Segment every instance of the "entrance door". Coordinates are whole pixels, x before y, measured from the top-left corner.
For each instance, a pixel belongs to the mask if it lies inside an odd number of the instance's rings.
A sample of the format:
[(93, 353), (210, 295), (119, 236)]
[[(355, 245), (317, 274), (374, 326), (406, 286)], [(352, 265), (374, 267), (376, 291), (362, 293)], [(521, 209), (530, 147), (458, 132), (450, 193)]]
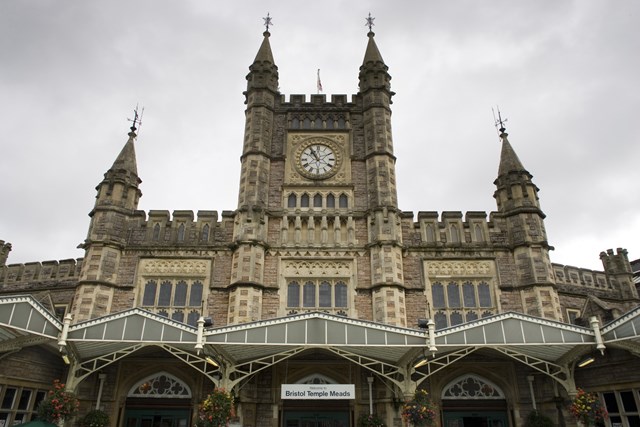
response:
[(508, 427), (508, 422), (507, 413), (500, 411), (491, 412), (487, 411), (443, 411), (444, 425), (443, 427)]
[(189, 427), (189, 421), (190, 411), (183, 409), (163, 409), (163, 410), (148, 408), (150, 409), (127, 409), (125, 412), (125, 427)]
[(285, 411), (283, 417), (283, 427), (349, 427), (349, 411), (331, 411), (311, 410), (309, 411)]

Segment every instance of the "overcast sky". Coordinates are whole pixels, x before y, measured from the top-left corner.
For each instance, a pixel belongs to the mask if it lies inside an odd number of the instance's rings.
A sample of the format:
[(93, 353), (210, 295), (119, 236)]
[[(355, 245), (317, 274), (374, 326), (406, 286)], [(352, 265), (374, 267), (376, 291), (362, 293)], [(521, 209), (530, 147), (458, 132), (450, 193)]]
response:
[(8, 264), (82, 257), (84, 252), (75, 247), (85, 239), (96, 186), (125, 143), (135, 104), (144, 106), (143, 122), (136, 145), (142, 196), (140, 210), (235, 210), (244, 127), (244, 78), (262, 40), (263, 18), (269, 12), (273, 19), (270, 40), (284, 95), (316, 93), (316, 70), (320, 68), (324, 94), (355, 94), (367, 40), (365, 18), (370, 11), (375, 20), (376, 41), (392, 76), (394, 137), (400, 209), (409, 211), (492, 211), (500, 148), (491, 109), (498, 104), (507, 122), (508, 137), (538, 188), (554, 262), (601, 270), (599, 252), (608, 248), (627, 247), (631, 259), (640, 258), (640, 7), (638, 0), (434, 1), (260, 1), (4, 0), (0, 2), (0, 239), (13, 243)]

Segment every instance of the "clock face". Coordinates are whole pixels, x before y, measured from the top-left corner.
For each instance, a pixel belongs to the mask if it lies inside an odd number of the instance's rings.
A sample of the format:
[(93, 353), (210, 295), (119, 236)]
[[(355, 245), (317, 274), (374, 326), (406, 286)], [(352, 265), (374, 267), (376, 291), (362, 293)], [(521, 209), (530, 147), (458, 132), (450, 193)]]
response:
[(329, 146), (318, 143), (314, 143), (304, 148), (299, 159), (299, 165), (306, 174), (312, 177), (318, 178), (327, 177), (334, 171), (336, 164), (336, 156), (333, 150)]

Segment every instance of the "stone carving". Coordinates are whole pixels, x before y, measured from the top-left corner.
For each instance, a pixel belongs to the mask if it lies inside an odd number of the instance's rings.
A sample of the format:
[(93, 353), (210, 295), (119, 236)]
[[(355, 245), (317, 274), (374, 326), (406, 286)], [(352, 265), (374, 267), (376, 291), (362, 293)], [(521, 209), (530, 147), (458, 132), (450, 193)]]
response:
[(153, 259), (151, 260), (145, 260), (141, 261), (141, 273), (148, 275), (169, 275), (173, 276), (180, 275), (192, 275), (205, 276), (209, 268), (209, 261), (205, 260), (181, 260), (159, 259)]
[(493, 268), (493, 261), (427, 261), (426, 266), (428, 277), (445, 276), (468, 277), (487, 276), (492, 276)]
[(329, 260), (325, 261), (319, 260), (285, 260), (283, 263), (283, 271), (285, 276), (289, 278), (298, 277), (321, 277), (325, 276), (330, 277), (350, 277), (352, 274), (352, 262), (348, 261)]

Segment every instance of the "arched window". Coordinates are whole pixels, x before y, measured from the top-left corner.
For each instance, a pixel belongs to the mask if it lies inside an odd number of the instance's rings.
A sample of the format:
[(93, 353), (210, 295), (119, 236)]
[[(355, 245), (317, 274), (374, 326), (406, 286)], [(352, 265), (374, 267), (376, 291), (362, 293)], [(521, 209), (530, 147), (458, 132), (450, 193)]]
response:
[(142, 306), (155, 306), (155, 300), (157, 288), (157, 282), (153, 280), (149, 280), (145, 285), (143, 297)]
[(303, 307), (315, 307), (316, 305), (315, 300), (316, 302), (316, 287), (314, 282), (309, 281), (304, 284), (303, 289)]
[(446, 307), (445, 301), (444, 290), (442, 283), (437, 282), (432, 285), (432, 303), (434, 308), (442, 308)]
[(311, 127), (311, 122), (309, 118), (308, 117), (304, 119), (303, 124), (303, 128), (306, 129), (310, 129)]
[(491, 307), (493, 306), (492, 302), (490, 289), (488, 283), (484, 282), (480, 282), (478, 286), (478, 292), (480, 307)]
[(313, 203), (314, 207), (322, 207), (322, 196), (321, 194), (317, 194), (314, 196)]
[(479, 376), (471, 374), (466, 374), (455, 379), (446, 385), (442, 390), (441, 398), (444, 399), (504, 399), (505, 395), (501, 389), (493, 383)]
[(467, 281), (463, 283), (462, 287), (463, 291), (463, 297), (464, 307), (476, 307), (476, 303), (475, 288), (472, 283)]
[(441, 312), (437, 312), (434, 316), (434, 321), (436, 330), (437, 329), (443, 329), (447, 327), (448, 326), (448, 322), (447, 317), (445, 314)]
[(160, 290), (158, 298), (158, 302), (157, 305), (162, 307), (171, 306), (172, 283), (169, 281), (163, 281), (160, 286)]
[(188, 288), (187, 283), (183, 280), (179, 280), (176, 285), (174, 297), (174, 301), (173, 305), (178, 307), (182, 307), (186, 305), (187, 292)]
[(450, 282), (447, 286), (447, 300), (449, 308), (457, 308), (461, 307), (460, 300), (460, 291), (458, 283), (454, 282)]
[(153, 241), (158, 241), (160, 236), (160, 226), (157, 222), (154, 226), (153, 231)]
[(287, 204), (288, 208), (295, 208), (297, 203), (297, 198), (295, 194), (293, 193), (291, 193), (288, 197), (288, 199)]
[(332, 194), (328, 194), (326, 200), (326, 204), (327, 208), (335, 208), (335, 196)]
[(203, 286), (202, 282), (198, 281), (194, 281), (191, 286), (189, 301), (189, 306), (196, 307), (202, 305), (203, 290)]
[(426, 227), (426, 241), (430, 243), (435, 242), (435, 235), (434, 228), (432, 224), (427, 224)]
[(185, 241), (184, 240), (185, 236), (185, 224), (183, 223), (181, 223), (178, 228), (178, 233), (177, 238), (179, 242)]
[(300, 123), (298, 118), (293, 118), (291, 123), (291, 127), (295, 129), (299, 128), (300, 127)]
[(309, 206), (309, 195), (305, 193), (301, 197), (301, 207), (308, 208)]
[(483, 228), (479, 225), (481, 224), (476, 224), (474, 228), (475, 232), (475, 237), (476, 241), (480, 242), (484, 241), (484, 237), (482, 229)]
[(450, 226), (451, 242), (454, 243), (459, 243), (460, 241), (460, 236), (459, 231), (456, 225), (452, 225)]
[(343, 117), (340, 117), (338, 120), (338, 128), (340, 129), (344, 129), (345, 127), (345, 121)]
[(287, 293), (287, 307), (300, 307), (300, 286), (298, 282), (294, 281), (289, 283)]
[(327, 117), (326, 125), (327, 129), (333, 129), (334, 127), (334, 122), (333, 118), (329, 117), (328, 119)]
[(336, 283), (334, 292), (335, 294), (335, 307), (339, 307), (344, 308), (348, 306), (347, 293), (347, 286), (344, 282), (340, 281)]
[(210, 228), (208, 224), (205, 224), (202, 230), (201, 236), (201, 240), (205, 242), (207, 242), (209, 239), (209, 234)]
[(321, 118), (317, 117), (315, 121), (315, 125), (314, 128), (317, 129), (321, 129), (322, 127), (322, 122)]
[(339, 207), (342, 208), (348, 208), (348, 199), (346, 195), (345, 194), (341, 194), (339, 198)]
[(319, 284), (319, 307), (331, 307), (332, 298), (331, 293), (331, 286), (329, 282), (324, 281)]
[(192, 394), (188, 385), (176, 377), (166, 372), (158, 372), (139, 381), (128, 391), (128, 397), (163, 398), (179, 398), (184, 399), (191, 398)]

